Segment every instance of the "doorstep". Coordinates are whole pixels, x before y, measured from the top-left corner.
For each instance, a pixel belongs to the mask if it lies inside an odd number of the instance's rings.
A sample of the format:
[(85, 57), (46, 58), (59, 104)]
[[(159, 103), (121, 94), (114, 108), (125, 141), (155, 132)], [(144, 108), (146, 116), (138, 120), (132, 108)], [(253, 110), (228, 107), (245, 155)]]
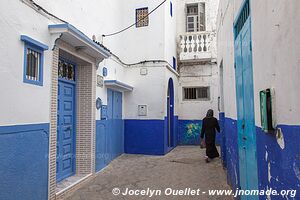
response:
[(67, 196), (72, 193), (76, 190), (80, 188), (83, 183), (88, 180), (91, 176), (92, 178), (92, 174), (87, 174), (89, 175), (75, 175), (67, 178), (61, 181), (56, 184), (56, 199), (63, 199)]

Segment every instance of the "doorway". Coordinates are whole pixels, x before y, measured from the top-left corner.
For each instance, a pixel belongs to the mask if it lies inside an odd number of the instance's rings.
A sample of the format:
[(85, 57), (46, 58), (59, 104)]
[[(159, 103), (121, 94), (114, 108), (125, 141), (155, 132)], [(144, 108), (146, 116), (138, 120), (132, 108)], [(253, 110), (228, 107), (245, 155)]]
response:
[[(253, 79), (252, 56), (251, 31), (250, 1), (245, 1), (234, 26), (235, 40), (235, 64), (236, 86), (237, 112), (238, 145), (239, 151), (240, 186), (242, 190), (246, 190), (250, 189), (253, 190), (258, 188), (257, 160), (256, 155), (256, 135), (254, 113), (254, 102)], [(243, 196), (242, 199), (250, 199), (251, 196)], [(254, 199), (253, 195), (251, 199)]]

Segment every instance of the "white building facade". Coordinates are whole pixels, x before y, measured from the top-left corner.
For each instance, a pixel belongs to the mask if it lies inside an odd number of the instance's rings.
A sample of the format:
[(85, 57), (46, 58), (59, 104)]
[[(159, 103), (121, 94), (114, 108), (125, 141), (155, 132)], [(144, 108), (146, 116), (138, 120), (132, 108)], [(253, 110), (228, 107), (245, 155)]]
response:
[[(184, 1), (177, 1), (177, 23), (176, 27), (179, 82), (178, 93), (179, 105), (179, 133), (178, 131), (179, 144), (199, 144), (200, 140), (201, 121), (205, 116), (208, 109), (213, 109), (217, 118), (218, 118), (219, 77), (217, 64), (216, 27), (217, 14), (219, 1), (217, 0), (188, 0)], [(218, 136), (218, 143), (220, 140)]]

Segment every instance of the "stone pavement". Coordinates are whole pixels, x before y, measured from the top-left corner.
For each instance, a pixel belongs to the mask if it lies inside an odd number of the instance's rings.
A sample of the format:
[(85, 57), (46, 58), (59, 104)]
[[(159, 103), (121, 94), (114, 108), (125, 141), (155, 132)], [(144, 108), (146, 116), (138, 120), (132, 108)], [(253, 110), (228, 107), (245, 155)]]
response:
[[(185, 199), (189, 200), (196, 199), (206, 199), (229, 200), (234, 199), (230, 196), (211, 196), (201, 193), (212, 189), (230, 189), (226, 182), (226, 176), (219, 158), (207, 164), (204, 159), (205, 151), (196, 146), (179, 146), (167, 155), (163, 156), (130, 155), (125, 154), (116, 159), (107, 167), (99, 173), (92, 180), (88, 182), (80, 189), (66, 200), (117, 200), (122, 199), (127, 200), (154, 199), (152, 200), (169, 199), (174, 199), (178, 200)], [(147, 190), (148, 188), (152, 190), (158, 190), (151, 198), (149, 196), (125, 196), (121, 194), (114, 196), (111, 191), (115, 188), (119, 188), (121, 192), (125, 192), (126, 188), (137, 190)], [(164, 191), (168, 188), (185, 190), (185, 188), (200, 189), (200, 195), (196, 196), (189, 195), (183, 196), (166, 196)]]

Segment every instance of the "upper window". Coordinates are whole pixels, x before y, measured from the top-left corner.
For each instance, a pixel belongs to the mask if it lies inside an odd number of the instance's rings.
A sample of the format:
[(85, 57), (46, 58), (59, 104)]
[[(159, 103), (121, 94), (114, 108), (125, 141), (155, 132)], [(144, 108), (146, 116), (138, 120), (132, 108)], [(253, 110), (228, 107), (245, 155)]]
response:
[(173, 5), (171, 1), (170, 3), (170, 12), (171, 18), (173, 15)]
[(136, 27), (141, 27), (148, 26), (149, 23), (148, 8), (139, 8), (141, 9), (136, 9)]
[(201, 3), (197, 4), (191, 4), (187, 5), (187, 11), (186, 22), (186, 26), (187, 32), (192, 32), (205, 31), (206, 29), (205, 20), (206, 22), (205, 13), (205, 3)]
[(43, 84), (43, 56), (44, 50), (48, 50), (48, 46), (45, 45), (27, 36), (21, 35), (21, 39), (24, 43), (24, 69), (23, 82), (42, 86)]
[(183, 88), (183, 100), (210, 100), (209, 87), (190, 87), (188, 88)]

